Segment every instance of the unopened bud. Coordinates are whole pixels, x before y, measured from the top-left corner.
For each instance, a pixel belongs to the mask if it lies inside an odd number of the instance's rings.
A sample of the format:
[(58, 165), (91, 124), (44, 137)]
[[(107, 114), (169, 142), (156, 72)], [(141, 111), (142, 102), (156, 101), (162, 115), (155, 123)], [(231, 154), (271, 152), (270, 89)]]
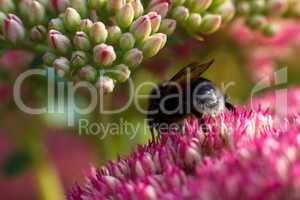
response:
[(101, 7), (102, 7), (102, 6), (105, 2), (105, 0), (88, 0), (87, 4), (88, 2), (88, 7), (92, 9), (97, 9)]
[(158, 53), (161, 48), (163, 48), (166, 42), (166, 35), (161, 33), (158, 33), (151, 36), (147, 39), (145, 41), (142, 45), (141, 50), (143, 51), (143, 55), (147, 58), (153, 57), (154, 56)]
[(251, 10), (257, 13), (263, 11), (265, 9), (266, 5), (266, 4), (265, 0), (253, 0), (251, 1), (250, 2)]
[(118, 82), (120, 82), (121, 83), (126, 81), (130, 76), (130, 71), (128, 67), (129, 66), (127, 66), (123, 64), (119, 64), (119, 65), (114, 66), (109, 73), (110, 78), (111, 77)]
[(200, 27), (199, 30), (201, 33), (206, 34), (211, 34), (215, 32), (219, 29), (221, 25), (222, 19), (220, 15), (208, 14), (204, 16)]
[(16, 43), (22, 41), (25, 37), (25, 29), (23, 23), (16, 15), (12, 14), (8, 14), (6, 18), (4, 19), (3, 28), (3, 34), (6, 39), (13, 43)]
[(71, 61), (71, 65), (75, 67), (80, 67), (84, 66), (87, 62), (87, 58), (86, 54), (82, 51), (76, 51), (72, 54)]
[(55, 59), (53, 63), (53, 68), (54, 66), (55, 70), (59, 76), (64, 77), (68, 72), (69, 74), (70, 68), (70, 63), (68, 59), (64, 57), (60, 57), (60, 58)]
[(58, 52), (62, 54), (66, 54), (70, 49), (71, 47), (71, 43), (69, 39), (69, 38), (62, 34), (58, 31), (54, 30), (50, 30), (48, 34), (48, 39), (50, 47)]
[(82, 21), (81, 19), (80, 26), (80, 30), (88, 34), (89, 33), (92, 26), (93, 26), (93, 22), (89, 19), (83, 19)]
[(45, 9), (43, 5), (39, 2), (37, 1), (33, 1), (31, 4), (30, 8), (29, 12), (30, 10), (29, 19), (31, 24), (38, 24), (43, 22), (45, 18)]
[(119, 41), (119, 45), (121, 49), (125, 51), (133, 48), (135, 44), (135, 40), (134, 36), (130, 33), (126, 33), (122, 34), (122, 35)]
[(15, 6), (14, 1), (10, 0), (1, 0), (0, 3), (0, 11), (1, 11), (5, 13), (13, 13), (15, 10)]
[(107, 0), (107, 10), (110, 12), (115, 12), (119, 10), (126, 4), (126, 0)]
[(57, 58), (55, 54), (51, 52), (46, 52), (43, 56), (43, 62), (47, 65), (52, 66), (55, 59)]
[(97, 70), (91, 66), (89, 65), (82, 67), (79, 72), (79, 77), (84, 80), (91, 82), (95, 82), (97, 77)]
[(172, 19), (163, 19), (161, 22), (161, 24), (159, 28), (159, 32), (163, 33), (167, 35), (169, 35), (173, 34), (174, 30), (175, 32), (176, 26), (176, 20)]
[(287, 0), (270, 0), (268, 1), (267, 2), (267, 7), (268, 13), (270, 13), (272, 15), (281, 15), (285, 13), (288, 9), (289, 5)]
[(104, 44), (100, 44), (95, 47), (93, 51), (94, 61), (95, 63), (100, 65), (103, 66), (110, 66), (116, 59), (116, 55), (113, 47), (109, 45)]
[(61, 32), (65, 32), (65, 29), (64, 24), (62, 19), (58, 18), (53, 18), (55, 19), (51, 19), (48, 25), (48, 29), (49, 29), (52, 30), (50, 29), (56, 30)]
[(177, 21), (182, 24), (188, 19), (189, 15), (189, 10), (185, 7), (183, 6), (179, 6), (175, 8), (172, 13), (173, 18)]
[(131, 24), (134, 18), (134, 12), (133, 8), (131, 4), (126, 4), (125, 6), (120, 9), (117, 13), (116, 17), (117, 23), (120, 27), (125, 28), (129, 27)]
[(278, 31), (279, 28), (278, 25), (274, 24), (267, 24), (269, 25), (265, 25), (262, 29), (262, 32), (265, 36), (270, 37), (271, 37), (275, 36)]
[(159, 3), (150, 8), (149, 11), (152, 11), (158, 13), (162, 18), (166, 17), (167, 14), (169, 10), (169, 4), (166, 2), (161, 2), (163, 3)]
[(80, 15), (82, 17), (87, 17), (88, 11), (87, 7), (87, 3), (86, 0), (72, 0), (71, 3), (71, 7), (75, 9)]
[(194, 31), (198, 31), (201, 25), (202, 19), (201, 15), (197, 13), (192, 13), (189, 17), (187, 21), (188, 25), (188, 29), (189, 28)]
[(251, 7), (249, 3), (250, 2), (242, 1), (239, 3), (238, 2), (237, 9), (238, 13), (240, 13), (242, 15), (248, 15), (246, 14), (250, 13), (251, 9)]
[(133, 34), (136, 39), (136, 40), (141, 41), (145, 40), (151, 33), (151, 22), (149, 18), (149, 16), (145, 15), (147, 16), (142, 16), (138, 18), (138, 19), (133, 22), (130, 28), (130, 32), (133, 33)]
[(173, 4), (174, 6), (178, 6), (182, 5), (187, 1), (185, 0), (173, 0)]
[(79, 50), (87, 51), (88, 50), (92, 47), (91, 46), (88, 36), (85, 32), (79, 31), (81, 32), (76, 32), (74, 37), (73, 39), (73, 43), (76, 49), (77, 48)]
[(31, 40), (36, 42), (41, 41), (45, 39), (47, 34), (47, 29), (42, 25), (36, 25), (38, 26), (33, 26), (35, 27), (31, 28), (29, 35), (29, 36)]
[(144, 8), (141, 2), (139, 1), (141, 0), (133, 0), (129, 3), (132, 5), (134, 12), (134, 18), (140, 17), (144, 12)]
[(95, 22), (91, 28), (90, 33), (90, 37), (94, 44), (104, 43), (106, 41), (108, 34), (107, 29), (106, 31), (105, 25), (101, 22), (96, 22), (96, 24)]
[(193, 12), (202, 12), (208, 9), (211, 5), (213, 1), (214, 0), (193, 0), (192, 6), (190, 7)]
[(56, 13), (61, 13), (65, 11), (65, 10), (70, 4), (69, 0), (49, 0), (49, 6), (52, 11)]
[(232, 2), (230, 1), (228, 1), (223, 4), (222, 4), (214, 9), (214, 12), (217, 14), (221, 15), (222, 19), (223, 22), (226, 23), (228, 22), (234, 17), (235, 13), (235, 8)]
[(152, 33), (154, 33), (158, 31), (161, 23), (161, 16), (159, 15), (155, 12), (152, 12), (148, 13), (148, 14), (151, 24), (151, 29)]
[(143, 52), (136, 48), (135, 48), (133, 49), (132, 49), (125, 53), (123, 58), (123, 62), (127, 65), (131, 67), (135, 67), (137, 66), (142, 62), (143, 58)]
[(112, 79), (110, 77), (106, 76), (100, 76), (96, 83), (95, 84), (98, 89), (99, 89), (101, 93), (109, 93), (113, 91), (114, 87), (114, 83)]
[(108, 35), (107, 42), (110, 44), (116, 44), (119, 40), (122, 34), (122, 33), (121, 29), (117, 26), (112, 26), (108, 28)]
[(67, 8), (64, 14), (64, 23), (67, 30), (72, 32), (78, 30), (80, 25), (81, 19), (81, 18), (78, 12), (73, 8), (69, 8), (71, 7)]
[(267, 21), (266, 17), (265, 17), (261, 15), (254, 15), (250, 17), (247, 20), (247, 24), (253, 29), (258, 30), (265, 26), (266, 24), (267, 26)]

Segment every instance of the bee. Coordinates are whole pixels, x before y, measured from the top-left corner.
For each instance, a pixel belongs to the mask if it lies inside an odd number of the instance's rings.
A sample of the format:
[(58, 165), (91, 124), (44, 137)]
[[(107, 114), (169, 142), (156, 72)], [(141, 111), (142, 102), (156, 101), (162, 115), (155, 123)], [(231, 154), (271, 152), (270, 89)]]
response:
[(154, 129), (156, 129), (159, 133), (168, 132), (172, 126), (177, 124), (189, 115), (193, 115), (197, 117), (204, 132), (208, 131), (204, 122), (203, 116), (207, 115), (214, 116), (224, 111), (226, 107), (230, 111), (235, 111), (235, 107), (227, 101), (227, 96), (221, 92), (221, 90), (214, 85), (210, 80), (200, 77), (213, 63), (215, 61), (211, 60), (209, 62), (202, 64), (196, 62), (192, 63), (185, 67), (176, 74), (171, 79), (160, 84), (151, 91), (149, 98), (149, 103), (147, 113), (147, 118), (152, 136), (154, 138)]

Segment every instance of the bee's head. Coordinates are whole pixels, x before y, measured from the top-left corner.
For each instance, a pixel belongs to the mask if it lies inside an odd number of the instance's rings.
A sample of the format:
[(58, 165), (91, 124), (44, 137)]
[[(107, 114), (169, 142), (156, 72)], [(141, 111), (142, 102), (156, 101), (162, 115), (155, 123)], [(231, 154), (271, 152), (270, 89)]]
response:
[(210, 82), (206, 81), (199, 84), (194, 88), (193, 95), (193, 105), (196, 110), (201, 113), (205, 115), (215, 115), (223, 111), (224, 111), (225, 105), (225, 98), (221, 91), (217, 88)]

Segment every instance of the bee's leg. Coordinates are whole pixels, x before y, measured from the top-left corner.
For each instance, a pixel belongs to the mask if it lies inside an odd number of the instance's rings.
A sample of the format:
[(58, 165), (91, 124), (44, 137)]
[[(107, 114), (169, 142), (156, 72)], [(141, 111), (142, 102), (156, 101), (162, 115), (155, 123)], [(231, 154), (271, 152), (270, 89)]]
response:
[(230, 111), (234, 112), (236, 110), (234, 106), (230, 103), (229, 102), (225, 102), (225, 107)]
[(205, 125), (205, 121), (203, 117), (202, 113), (196, 112), (192, 112), (198, 119), (199, 124), (201, 127), (203, 132), (206, 133), (208, 132), (208, 128), (206, 124)]

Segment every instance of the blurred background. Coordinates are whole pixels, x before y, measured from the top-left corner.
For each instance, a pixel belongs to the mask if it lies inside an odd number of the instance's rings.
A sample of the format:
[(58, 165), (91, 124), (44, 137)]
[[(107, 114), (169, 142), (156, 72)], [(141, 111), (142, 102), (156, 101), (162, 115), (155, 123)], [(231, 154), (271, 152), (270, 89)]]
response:
[[(94, 113), (82, 116), (77, 113), (73, 113), (75, 120), (86, 119), (92, 122), (107, 124), (114, 122), (119, 124), (121, 118), (135, 125), (140, 124), (136, 135), (129, 135), (120, 131), (116, 134), (108, 135), (102, 140), (101, 134), (79, 134), (77, 121), (74, 127), (67, 126), (67, 113), (55, 113), (39, 115), (30, 115), (22, 112), (16, 105), (13, 98), (13, 90), (14, 82), (19, 75), (27, 69), (36, 67), (34, 57), (28, 52), (11, 50), (0, 55), (0, 164), (1, 168), (0, 181), (0, 193), (1, 199), (10, 200), (31, 200), (44, 198), (53, 199), (60, 199), (63, 195), (75, 182), (80, 183), (87, 168), (92, 164), (100, 167), (105, 161), (129, 154), (137, 144), (145, 144), (150, 137), (150, 133), (144, 121), (145, 115), (141, 114), (133, 104), (127, 109), (121, 113), (110, 115), (99, 114), (97, 109)], [(252, 89), (259, 81), (266, 77), (272, 78), (277, 70), (287, 67), (288, 82), (282, 85), (277, 85), (258, 92), (257, 96), (272, 89), (299, 85), (300, 63), (300, 22), (290, 20), (278, 21), (281, 27), (280, 31), (275, 37), (267, 38), (256, 32), (251, 31), (237, 19), (234, 23), (215, 34), (201, 41), (188, 37), (179, 32), (168, 41), (168, 46), (157, 56), (145, 62), (135, 70), (131, 77), (136, 86), (146, 81), (151, 81), (158, 83), (169, 78), (185, 65), (193, 61), (204, 62), (214, 57), (216, 63), (203, 75), (222, 88), (227, 86), (226, 92), (234, 104), (248, 104)], [(38, 76), (34, 76), (22, 83), (22, 98), (25, 104), (35, 108), (47, 106), (47, 78)], [(107, 94), (100, 104), (107, 108), (114, 109), (122, 107), (130, 97), (128, 83), (118, 84), (112, 94)], [(79, 90), (76, 94), (75, 99), (77, 105), (86, 105), (90, 98), (88, 92)], [(152, 87), (148, 85), (140, 89), (139, 94), (148, 95)], [(67, 104), (67, 100), (54, 103), (56, 109)], [(139, 103), (143, 108), (147, 109), (147, 99), (141, 99)], [(64, 82), (58, 76), (55, 84)]]

